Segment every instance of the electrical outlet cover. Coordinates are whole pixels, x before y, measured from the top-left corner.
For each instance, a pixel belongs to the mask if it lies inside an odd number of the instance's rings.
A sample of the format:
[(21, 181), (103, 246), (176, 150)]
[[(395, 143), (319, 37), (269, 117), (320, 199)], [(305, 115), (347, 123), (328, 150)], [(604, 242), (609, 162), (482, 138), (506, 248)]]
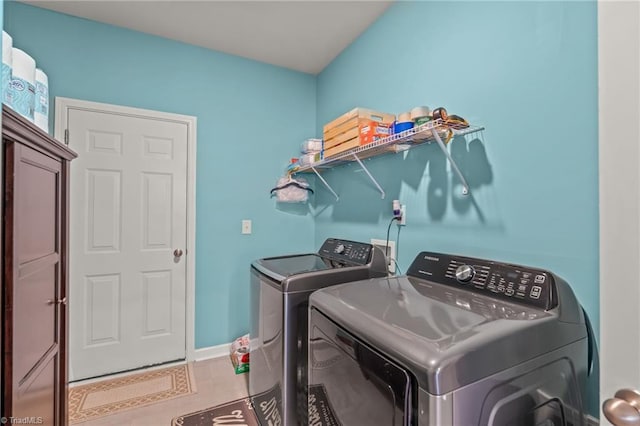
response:
[[(396, 269), (396, 250), (395, 241), (389, 239), (388, 248), (388, 269), (391, 274), (394, 274)], [(386, 254), (387, 243), (386, 239), (371, 239), (370, 243), (381, 250)]]

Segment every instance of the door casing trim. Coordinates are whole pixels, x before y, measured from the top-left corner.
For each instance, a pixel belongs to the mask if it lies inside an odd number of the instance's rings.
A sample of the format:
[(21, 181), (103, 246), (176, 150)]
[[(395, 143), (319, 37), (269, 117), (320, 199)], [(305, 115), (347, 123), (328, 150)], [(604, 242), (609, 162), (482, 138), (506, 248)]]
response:
[(55, 97), (55, 106), (54, 137), (59, 141), (64, 141), (64, 134), (70, 109), (94, 112), (104, 112), (138, 118), (153, 119), (181, 123), (187, 125), (187, 224), (186, 271), (185, 342), (185, 349), (186, 361), (193, 361), (195, 357), (195, 269), (196, 247), (195, 241), (196, 207), (196, 169), (197, 117), (172, 113), (101, 103), (62, 97)]

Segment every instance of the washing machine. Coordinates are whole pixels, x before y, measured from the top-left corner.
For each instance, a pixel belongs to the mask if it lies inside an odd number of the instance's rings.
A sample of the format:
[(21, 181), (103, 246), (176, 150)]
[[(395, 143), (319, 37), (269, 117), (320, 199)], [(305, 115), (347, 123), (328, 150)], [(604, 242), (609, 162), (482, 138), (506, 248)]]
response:
[(405, 276), (380, 278), (330, 287), (313, 293), (309, 300), (308, 407), (309, 425), (364, 425), (481, 426), (550, 426), (583, 425), (584, 388), (593, 360), (593, 336), (582, 308), (568, 284), (550, 271), (492, 261), (423, 251), (416, 257)]
[(336, 284), (387, 276), (387, 267), (384, 253), (378, 248), (366, 243), (329, 238), (322, 245), (317, 253), (311, 253), (265, 258), (254, 261), (251, 266), (251, 287), (250, 291), (251, 307), (249, 389), (257, 416), (266, 424), (280, 424), (287, 425), (306, 424), (307, 404), (307, 384), (308, 298), (313, 291)]

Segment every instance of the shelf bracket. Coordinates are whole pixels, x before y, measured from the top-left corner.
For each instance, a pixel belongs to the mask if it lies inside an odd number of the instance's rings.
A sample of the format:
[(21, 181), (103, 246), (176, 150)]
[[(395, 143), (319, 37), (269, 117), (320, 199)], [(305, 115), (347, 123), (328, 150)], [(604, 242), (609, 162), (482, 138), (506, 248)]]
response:
[(316, 169), (315, 167), (311, 166), (311, 168), (313, 171), (326, 187), (334, 196), (336, 199), (336, 201), (339, 201), (339, 197), (336, 193), (323, 177), (320, 174)]
[(384, 199), (385, 197), (385, 193), (384, 191), (375, 179), (355, 153), (354, 152), (353, 156), (360, 166), (365, 172), (380, 192), (381, 194), (381, 198)]
[(461, 182), (463, 186), (462, 193), (463, 195), (467, 195), (469, 192), (469, 187), (464, 177), (451, 156), (445, 145), (441, 139), (436, 128), (435, 127), (432, 131), (433, 136), (443, 152), (446, 156), (448, 160)]

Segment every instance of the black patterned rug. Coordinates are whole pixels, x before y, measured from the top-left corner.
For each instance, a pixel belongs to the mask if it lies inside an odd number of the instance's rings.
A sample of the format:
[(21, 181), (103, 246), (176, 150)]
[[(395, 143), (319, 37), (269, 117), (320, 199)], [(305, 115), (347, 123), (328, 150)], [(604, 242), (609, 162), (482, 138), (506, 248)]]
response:
[[(281, 408), (281, 394), (279, 386), (258, 395), (237, 400), (196, 412), (177, 417), (172, 420), (172, 426), (201, 426), (242, 424), (248, 426), (282, 425)], [(314, 426), (339, 426), (322, 385), (311, 385), (309, 389), (309, 400), (311, 404), (310, 421)]]
[(208, 426), (222, 424), (240, 424), (250, 426), (260, 426), (252, 406), (250, 398), (244, 398), (214, 407), (174, 418), (172, 422), (172, 426)]

